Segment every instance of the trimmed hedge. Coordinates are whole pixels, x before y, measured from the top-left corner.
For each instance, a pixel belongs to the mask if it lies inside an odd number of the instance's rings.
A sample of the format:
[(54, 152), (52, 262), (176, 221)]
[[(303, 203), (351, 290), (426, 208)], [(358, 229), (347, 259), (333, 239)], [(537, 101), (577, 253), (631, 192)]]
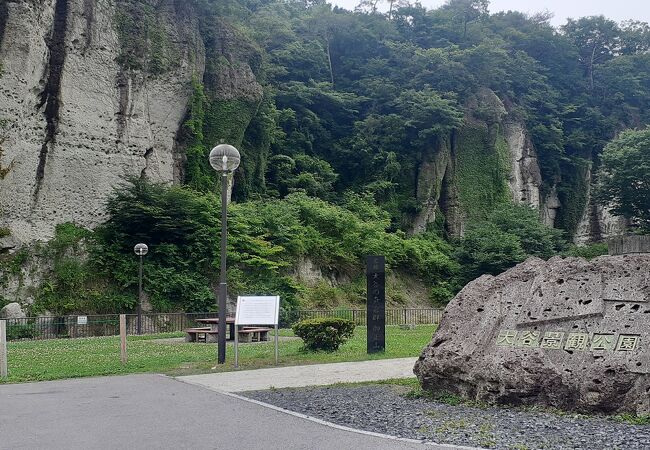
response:
[(305, 347), (310, 350), (319, 350), (334, 351), (349, 338), (352, 337), (355, 326), (354, 322), (346, 319), (338, 318), (318, 318), (304, 320), (293, 325), (293, 333), (303, 339)]

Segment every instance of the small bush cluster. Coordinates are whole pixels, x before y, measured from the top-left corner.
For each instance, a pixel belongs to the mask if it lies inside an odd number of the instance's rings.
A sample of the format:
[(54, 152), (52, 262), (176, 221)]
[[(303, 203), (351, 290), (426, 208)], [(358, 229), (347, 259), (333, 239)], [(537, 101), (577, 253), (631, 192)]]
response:
[(23, 339), (32, 339), (38, 336), (38, 332), (34, 324), (15, 324), (7, 326), (7, 340), (11, 341)]
[(349, 338), (353, 335), (355, 324), (350, 320), (339, 318), (319, 318), (304, 320), (293, 325), (292, 329), (295, 335), (303, 339), (305, 347), (309, 350), (317, 350), (334, 351)]

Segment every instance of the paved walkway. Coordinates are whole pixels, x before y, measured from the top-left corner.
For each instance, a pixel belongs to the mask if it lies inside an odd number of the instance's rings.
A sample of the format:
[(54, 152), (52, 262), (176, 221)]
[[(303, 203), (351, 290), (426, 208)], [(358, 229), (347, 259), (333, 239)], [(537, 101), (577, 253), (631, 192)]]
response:
[(239, 371), (188, 376), (177, 378), (182, 381), (219, 391), (230, 392), (238, 392), (276, 388), (298, 387), (384, 380), (396, 378), (414, 378), (413, 369), (416, 359), (412, 358), (378, 360), (311, 365)]
[(450, 446), (433, 446), (361, 433), (294, 415), (238, 398), (233, 394), (220, 393), (158, 375), (131, 375), (6, 385), (0, 385), (0, 450), (40, 449), (81, 449), (85, 450), (104, 449), (260, 449), (268, 450), (289, 449), (340, 450), (408, 449), (413, 450), (454, 448)]

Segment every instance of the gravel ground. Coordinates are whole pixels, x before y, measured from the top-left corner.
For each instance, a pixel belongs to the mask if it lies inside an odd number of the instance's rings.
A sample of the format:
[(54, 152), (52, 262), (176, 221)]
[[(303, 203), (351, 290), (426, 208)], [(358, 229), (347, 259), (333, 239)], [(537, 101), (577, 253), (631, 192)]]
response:
[(306, 388), (248, 392), (242, 394), (250, 398), (345, 426), (402, 437), (440, 443), (479, 447), (505, 449), (577, 449), (594, 450), (599, 449), (650, 450), (650, 425), (631, 425), (600, 417), (589, 417), (577, 415), (564, 415), (513, 408), (452, 405), (423, 398), (410, 398), (405, 394), (411, 389), (403, 386), (381, 385)]

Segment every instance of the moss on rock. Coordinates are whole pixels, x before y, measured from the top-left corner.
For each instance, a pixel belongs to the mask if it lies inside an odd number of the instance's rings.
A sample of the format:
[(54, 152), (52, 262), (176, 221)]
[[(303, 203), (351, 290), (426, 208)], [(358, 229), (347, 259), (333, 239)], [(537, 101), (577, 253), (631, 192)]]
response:
[(500, 127), (490, 128), (484, 125), (472, 123), (466, 123), (456, 134), (454, 154), (456, 158), (456, 169), (455, 178), (461, 207), (465, 219), (470, 221), (483, 219), (486, 215), (495, 205), (505, 203), (509, 201), (507, 178), (509, 169), (509, 149)]

